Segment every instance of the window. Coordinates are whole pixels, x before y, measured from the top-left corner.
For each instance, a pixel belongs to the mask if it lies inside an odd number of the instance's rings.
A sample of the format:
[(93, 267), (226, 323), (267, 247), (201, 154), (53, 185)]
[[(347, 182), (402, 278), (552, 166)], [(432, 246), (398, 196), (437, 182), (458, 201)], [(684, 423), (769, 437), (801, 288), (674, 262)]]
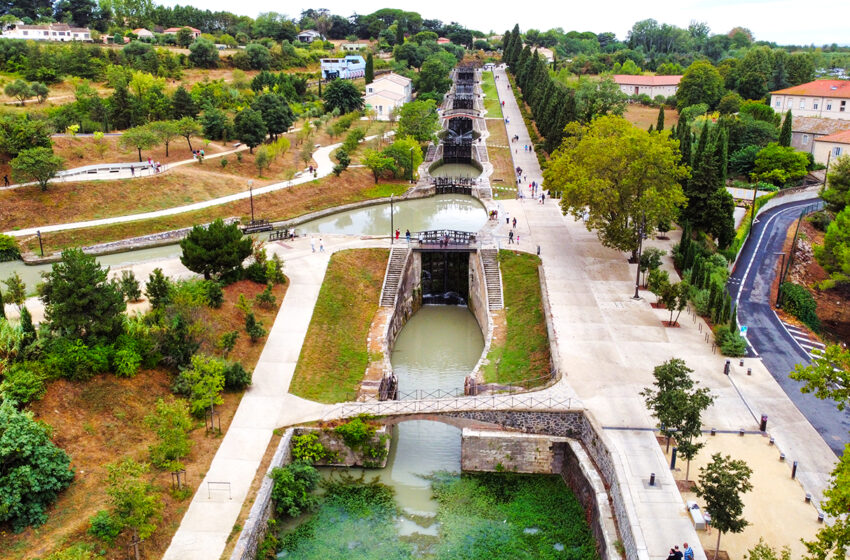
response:
[(839, 111), (841, 112), (845, 112), (846, 102), (847, 101), (843, 100), (841, 101), (840, 102), (840, 106)]
[(827, 111), (831, 111), (832, 109), (832, 105), (831, 103), (827, 103), (826, 108)]
[(817, 102), (813, 102), (813, 109), (816, 110), (818, 109), (819, 105), (819, 103)]
[(807, 145), (809, 140), (809, 135), (807, 134), (803, 134), (802, 137), (802, 143), (803, 145)]
[(833, 156), (837, 157), (841, 155), (841, 151), (842, 151), (841, 147), (834, 147), (832, 151), (833, 155)]
[(799, 108), (801, 109), (805, 109), (805, 101), (803, 98), (800, 102), (800, 104)]
[(775, 105), (777, 109), (781, 108), (781, 100), (777, 99), (777, 102), (776, 100)]
[(27, 36), (28, 35), (28, 31), (24, 30), (23, 33), (24, 36)]

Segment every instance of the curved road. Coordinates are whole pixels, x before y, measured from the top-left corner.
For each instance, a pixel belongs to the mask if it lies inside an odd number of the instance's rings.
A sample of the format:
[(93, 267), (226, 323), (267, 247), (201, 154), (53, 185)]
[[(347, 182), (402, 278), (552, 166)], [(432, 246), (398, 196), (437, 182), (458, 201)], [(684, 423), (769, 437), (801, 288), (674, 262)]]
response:
[(738, 263), (731, 276), (727, 287), (733, 299), (738, 305), (738, 324), (748, 326), (748, 339), (751, 355), (757, 355), (792, 401), (838, 456), (843, 452), (844, 444), (850, 441), (850, 411), (839, 412), (832, 400), (819, 400), (811, 394), (800, 393), (801, 383), (790, 379), (788, 375), (798, 363), (808, 364), (811, 360), (808, 354), (791, 335), (773, 310), (770, 291), (776, 275), (777, 254), (782, 252), (789, 228), (806, 206), (816, 203), (816, 198), (788, 203), (775, 207), (759, 215), (750, 236), (742, 249)]

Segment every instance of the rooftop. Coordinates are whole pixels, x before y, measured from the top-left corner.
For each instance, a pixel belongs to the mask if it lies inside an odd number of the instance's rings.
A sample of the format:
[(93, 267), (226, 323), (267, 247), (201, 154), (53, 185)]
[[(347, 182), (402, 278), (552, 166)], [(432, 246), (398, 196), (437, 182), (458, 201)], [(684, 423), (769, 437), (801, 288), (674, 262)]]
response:
[(850, 129), (848, 129), (815, 139), (815, 141), (820, 142), (828, 142), (846, 144), (850, 144)]
[(799, 95), (825, 97), (833, 97), (850, 98), (850, 81), (846, 80), (816, 80), (807, 83), (771, 92), (773, 94)]
[(850, 120), (845, 120), (814, 117), (794, 117), (792, 121), (792, 128), (793, 132), (817, 134), (831, 134), (846, 130), (850, 130)]
[(657, 75), (653, 76), (645, 75), (618, 75), (613, 75), (614, 81), (620, 85), (656, 86), (663, 86), (678, 85), (683, 75), (665, 75), (661, 76)]
[(373, 83), (378, 82), (382, 80), (388, 80), (393, 82), (399, 85), (405, 86), (411, 83), (412, 81), (411, 79), (392, 72), (376, 77)]

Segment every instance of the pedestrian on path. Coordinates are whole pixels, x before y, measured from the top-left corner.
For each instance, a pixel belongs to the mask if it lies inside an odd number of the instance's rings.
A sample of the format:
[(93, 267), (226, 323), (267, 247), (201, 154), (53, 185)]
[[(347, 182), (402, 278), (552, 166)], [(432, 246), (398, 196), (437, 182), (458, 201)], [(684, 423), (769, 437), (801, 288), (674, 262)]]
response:
[(509, 225), (510, 223), (510, 215), (508, 211), (505, 212), (506, 221), (506, 225)]
[(515, 229), (517, 224), (517, 221), (515, 216), (512, 221), (512, 225), (513, 229)]
[(396, 227), (395, 234), (395, 240), (399, 240), (400, 232), (401, 231), (397, 228)]
[(130, 166), (131, 176), (135, 177), (135, 169), (133, 165)]
[(676, 559), (677, 560), (681, 560), (683, 559), (683, 555), (681, 551), (679, 549), (678, 545), (674, 545), (674, 555)]
[(509, 244), (512, 244), (513, 242), (514, 237), (514, 233), (512, 229), (510, 232), (509, 230)]
[(694, 560), (694, 553), (693, 549), (689, 546), (687, 542), (686, 541), (683, 545), (684, 551), (684, 560)]
[(323, 239), (321, 238), (319, 238), (319, 251), (323, 253), (324, 252), (324, 248)]
[(666, 560), (677, 560), (674, 549), (672, 548), (670, 548), (668, 556)]
[(9, 186), (10, 182), (9, 181), (8, 175), (4, 175), (4, 186)]
[(703, 513), (703, 517), (705, 524), (706, 530), (706, 534), (711, 534), (711, 517), (707, 510)]
[(409, 230), (410, 229), (407, 229), (405, 234), (407, 243), (410, 244), (411, 238), (411, 234)]
[(311, 251), (314, 253), (316, 252), (315, 245), (315, 241), (313, 237), (311, 235), (310, 240)]
[(515, 240), (516, 244), (519, 244), (520, 239), (520, 235), (517, 233)]

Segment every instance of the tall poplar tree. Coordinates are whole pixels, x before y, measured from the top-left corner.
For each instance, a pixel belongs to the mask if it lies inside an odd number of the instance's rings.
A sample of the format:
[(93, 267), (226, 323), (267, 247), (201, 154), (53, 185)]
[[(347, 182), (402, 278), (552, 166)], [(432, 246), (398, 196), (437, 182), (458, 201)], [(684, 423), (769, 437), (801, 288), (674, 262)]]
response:
[(792, 113), (790, 109), (786, 113), (780, 133), (779, 138), (779, 142), (780, 146), (787, 147), (791, 146), (792, 132)]

